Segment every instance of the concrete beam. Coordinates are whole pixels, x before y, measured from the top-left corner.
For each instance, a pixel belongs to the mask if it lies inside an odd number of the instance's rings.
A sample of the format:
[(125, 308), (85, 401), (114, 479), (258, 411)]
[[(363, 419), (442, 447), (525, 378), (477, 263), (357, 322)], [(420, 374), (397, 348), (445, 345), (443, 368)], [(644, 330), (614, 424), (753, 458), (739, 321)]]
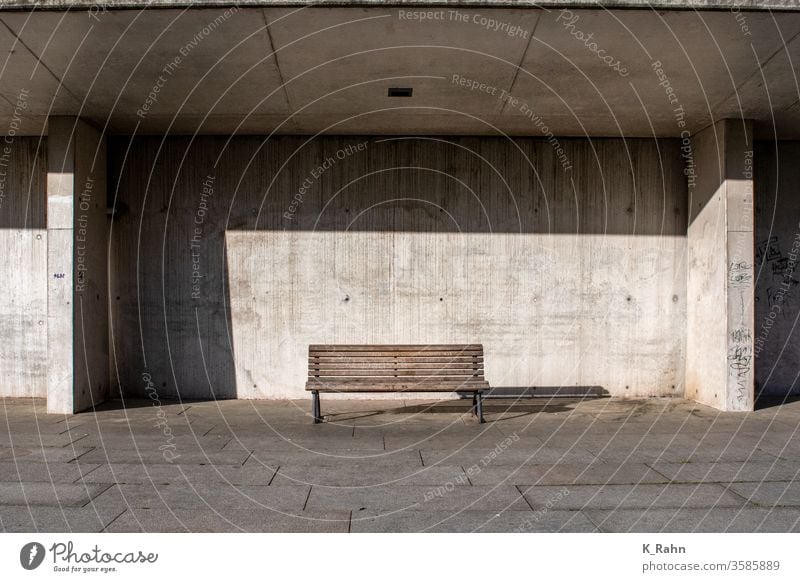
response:
[(93, 406), (107, 397), (109, 389), (108, 312), (108, 233), (106, 213), (106, 138), (88, 124), (75, 117), (51, 117), (49, 121), (47, 193), (48, 334), (47, 391), (48, 413), (70, 414)]
[[(389, 0), (339, 0), (325, 4), (337, 6), (401, 6), (420, 7), (435, 6), (458, 7), (545, 7), (598, 8), (685, 9), (774, 10), (799, 10), (800, 6), (791, 0)], [(319, 0), (239, 0), (235, 2), (228, 0), (149, 0), (147, 4), (149, 8), (158, 7), (165, 8), (188, 7), (198, 8), (236, 5), (241, 6), (284, 7), (297, 7), (319, 5)], [(54, 9), (78, 9), (83, 8), (98, 13), (110, 8), (110, 3), (105, 3), (94, 0), (1, 0), (0, 8), (31, 8), (39, 10)], [(115, 0), (112, 8), (132, 8), (139, 9), (143, 6), (141, 0)]]
[(753, 274), (754, 252), (753, 167), (752, 123), (740, 120), (723, 120), (696, 134), (684, 150), (689, 180), (690, 219), (687, 234), (688, 258), (686, 396), (700, 402), (725, 411), (750, 411), (754, 406), (753, 333), (754, 278)]

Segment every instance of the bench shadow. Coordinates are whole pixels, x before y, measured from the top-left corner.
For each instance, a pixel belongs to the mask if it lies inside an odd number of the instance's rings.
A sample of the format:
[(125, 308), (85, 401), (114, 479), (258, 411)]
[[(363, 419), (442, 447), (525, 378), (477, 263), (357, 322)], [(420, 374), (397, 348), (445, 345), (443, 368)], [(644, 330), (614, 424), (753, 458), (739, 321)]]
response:
[[(581, 395), (560, 396), (489, 397), (484, 399), (483, 408), (487, 423), (505, 421), (541, 413), (556, 413), (569, 411), (578, 403), (587, 399), (603, 398), (594, 390), (587, 394)], [(456, 414), (467, 415), (472, 412), (472, 401), (471, 396), (458, 399), (432, 403), (423, 403), (371, 410), (325, 412), (326, 417), (337, 422), (355, 420), (384, 415), (435, 414)], [(489, 393), (494, 393), (494, 389)]]

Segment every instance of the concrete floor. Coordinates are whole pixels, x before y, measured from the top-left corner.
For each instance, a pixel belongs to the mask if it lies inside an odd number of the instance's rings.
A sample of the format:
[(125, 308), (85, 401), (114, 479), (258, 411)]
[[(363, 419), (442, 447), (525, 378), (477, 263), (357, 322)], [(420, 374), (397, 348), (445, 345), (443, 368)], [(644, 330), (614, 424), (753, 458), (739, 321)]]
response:
[(43, 399), (0, 399), (0, 531), (265, 531), (363, 532), (384, 531), (609, 531), (800, 531), (800, 401), (763, 408), (753, 413), (723, 413), (682, 399), (620, 400), (489, 400), (486, 425), (480, 425), (468, 414), (468, 402), (322, 400), (332, 422), (313, 427), (308, 416), (309, 401), (230, 401), (153, 405), (148, 401), (110, 402), (95, 412), (68, 417), (46, 414)]

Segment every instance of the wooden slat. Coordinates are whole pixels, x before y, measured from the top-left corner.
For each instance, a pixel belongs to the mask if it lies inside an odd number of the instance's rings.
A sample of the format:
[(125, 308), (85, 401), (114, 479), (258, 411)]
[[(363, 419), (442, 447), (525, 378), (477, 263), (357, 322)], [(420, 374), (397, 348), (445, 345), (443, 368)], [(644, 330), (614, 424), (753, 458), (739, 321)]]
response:
[(478, 350), (470, 351), (466, 350), (462, 351), (455, 351), (451, 350), (445, 351), (440, 351), (435, 353), (429, 352), (424, 353), (405, 350), (407, 351), (396, 351), (389, 354), (385, 351), (352, 351), (346, 352), (324, 351), (318, 351), (310, 352), (309, 357), (330, 357), (346, 353), (354, 357), (385, 356), (389, 355), (399, 357), (413, 357), (425, 355), (429, 357), (433, 355), (440, 357), (462, 356), (482, 356), (483, 352)]
[(465, 378), (476, 377), (483, 378), (484, 375), (482, 370), (468, 371), (426, 370), (318, 370), (313, 370), (308, 373), (309, 378), (318, 377), (361, 377), (365, 376), (380, 377), (402, 376), (425, 377), (429, 376), (432, 377), (450, 376), (458, 378)]
[(431, 351), (478, 350), (482, 351), (484, 347), (480, 344), (402, 344), (392, 345), (370, 344), (313, 344), (309, 346), (309, 351), (334, 351), (338, 352), (347, 351)]
[(373, 377), (353, 378), (341, 377), (336, 378), (309, 378), (307, 384), (328, 385), (333, 386), (337, 385), (344, 386), (353, 385), (374, 384), (379, 385), (397, 383), (427, 385), (461, 385), (486, 384), (485, 379), (477, 378), (440, 379), (424, 378), (413, 378)]
[(307, 373), (309, 378), (320, 377), (362, 377), (366, 376), (377, 377), (405, 376), (420, 377), (433, 377), (450, 376), (460, 378), (471, 378), (469, 377), (483, 378), (484, 374), (483, 370), (454, 371), (442, 370), (311, 370)]
[(333, 371), (325, 371), (309, 373), (309, 377), (320, 378), (332, 377), (330, 378), (349, 377), (357, 378), (364, 377), (374, 377), (378, 378), (385, 377), (450, 377), (456, 379), (460, 379), (473, 377), (478, 378), (482, 378), (484, 374), (476, 372), (456, 373), (445, 371), (398, 370), (397, 371), (371, 370), (337, 370)]
[(310, 358), (310, 362), (319, 363), (355, 364), (362, 363), (401, 363), (440, 364), (459, 363), (470, 364), (474, 362), (483, 363), (483, 356), (421, 357), (403, 357), (381, 356), (352, 357), (348, 356), (323, 356)]
[(483, 358), (483, 348), (481, 344), (448, 345), (313, 345), (309, 347), (309, 379), (305, 389), (323, 392), (465, 392), (490, 389), (484, 377)]
[(473, 365), (467, 363), (440, 364), (420, 363), (398, 363), (386, 362), (377, 364), (367, 363), (361, 363), (357, 364), (347, 363), (309, 363), (309, 370), (391, 370), (395, 369), (414, 370), (438, 370), (467, 371), (479, 369), (483, 369), (483, 363), (477, 363)]
[(316, 390), (320, 392), (335, 393), (339, 392), (343, 393), (360, 392), (472, 392), (482, 390), (488, 390), (488, 383), (485, 382), (481, 383), (455, 384), (436, 383), (427, 385), (423, 384), (390, 383), (382, 384), (369, 384), (365, 383), (351, 384), (307, 384), (306, 390)]

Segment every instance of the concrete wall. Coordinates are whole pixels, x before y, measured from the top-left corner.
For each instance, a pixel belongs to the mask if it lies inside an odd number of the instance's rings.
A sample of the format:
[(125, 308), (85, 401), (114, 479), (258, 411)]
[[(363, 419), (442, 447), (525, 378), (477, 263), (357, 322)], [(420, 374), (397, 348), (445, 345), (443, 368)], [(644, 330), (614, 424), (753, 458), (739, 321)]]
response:
[(109, 394), (108, 285), (108, 220), (106, 216), (106, 173), (107, 165), (105, 139), (94, 127), (74, 117), (51, 117), (48, 122), (48, 176), (47, 197), (48, 227), (47, 287), (48, 309), (48, 412), (68, 414), (88, 408), (105, 400)]
[(726, 205), (721, 186), (724, 180), (724, 147), (719, 143), (723, 138), (709, 128), (692, 139), (694, 163), (705, 171), (698, 172), (696, 185), (691, 189), (690, 222), (688, 229), (688, 293), (689, 307), (687, 315), (686, 397), (706, 403), (720, 405), (724, 402), (727, 369), (719, 363), (726, 361), (727, 310), (725, 293), (727, 268), (725, 259), (720, 260), (720, 251), (725, 249), (726, 227)]
[(756, 390), (764, 395), (783, 396), (800, 394), (798, 375), (800, 371), (800, 333), (797, 328), (800, 317), (800, 271), (797, 264), (800, 251), (800, 199), (797, 194), (800, 181), (800, 142), (757, 142), (755, 150), (756, 214), (756, 277), (755, 322)]
[(109, 267), (108, 256), (109, 222), (107, 215), (107, 157), (106, 140), (95, 127), (80, 122), (76, 127), (75, 172), (76, 193), (75, 224), (76, 237), (74, 250), (76, 269), (74, 328), (75, 410), (82, 410), (103, 402), (109, 397), (110, 389), (109, 362)]
[(0, 300), (0, 396), (43, 397), (47, 392), (47, 247), (46, 222), (46, 140), (32, 137), (4, 137), (0, 143), (0, 250), (0, 280), (4, 281)]
[(753, 381), (753, 306), (754, 288), (753, 265), (754, 218), (753, 201), (753, 150), (750, 124), (737, 120), (722, 120), (692, 137), (690, 155), (695, 169), (689, 181), (690, 221), (688, 228), (688, 268), (686, 386), (687, 397), (722, 410), (752, 410), (754, 400)]
[(486, 377), (497, 387), (600, 386), (617, 396), (682, 395), (685, 315), (686, 191), (677, 141), (568, 140), (554, 145), (545, 140), (325, 138), (203, 138), (115, 139), (109, 146), (119, 208), (113, 227), (116, 271), (112, 292), (113, 341), (120, 383), (127, 394), (142, 395), (150, 379), (161, 397), (302, 397), (308, 344), (327, 342), (368, 343), (483, 342), (487, 353)]

